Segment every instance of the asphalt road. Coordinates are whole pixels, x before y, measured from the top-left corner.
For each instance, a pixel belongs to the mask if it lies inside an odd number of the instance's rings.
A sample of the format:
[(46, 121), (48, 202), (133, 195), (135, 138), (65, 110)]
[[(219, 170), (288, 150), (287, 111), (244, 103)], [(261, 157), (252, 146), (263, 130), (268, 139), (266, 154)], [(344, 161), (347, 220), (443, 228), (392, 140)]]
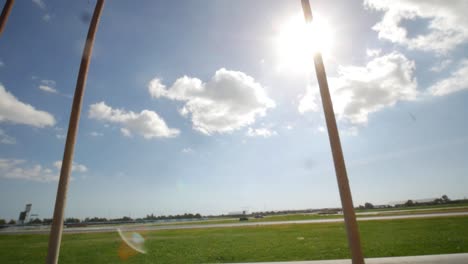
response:
[[(116, 226), (102, 226), (84, 227), (64, 228), (63, 233), (88, 233), (111, 232), (116, 232), (118, 228), (127, 231), (142, 231), (165, 230), (185, 229), (204, 228), (214, 228), (248, 226), (263, 226), (272, 225), (295, 224), (326, 223), (343, 222), (343, 218), (338, 218), (336, 219), (322, 219), (304, 220), (282, 221), (260, 222), (244, 222), (234, 223), (212, 224), (198, 224), (176, 225), (158, 225), (146, 224), (140, 225), (140, 224)], [(399, 219), (428, 218), (454, 216), (468, 216), (468, 212), (449, 212), (445, 213), (432, 213), (426, 214), (404, 215), (383, 216), (363, 217), (358, 217), (358, 221), (390, 220)], [(50, 229), (47, 227), (12, 227), (0, 230), (0, 234), (48, 234)]]
[[(397, 257), (371, 258), (366, 258), (364, 263), (371, 264), (464, 264), (468, 263), (468, 253), (463, 253), (459, 254), (454, 254), (432, 255), (419, 256)], [(272, 262), (250, 263), (243, 263), (246, 264), (350, 264), (353, 262), (349, 259), (341, 259), (339, 260), (329, 260), (307, 261), (278, 262)]]

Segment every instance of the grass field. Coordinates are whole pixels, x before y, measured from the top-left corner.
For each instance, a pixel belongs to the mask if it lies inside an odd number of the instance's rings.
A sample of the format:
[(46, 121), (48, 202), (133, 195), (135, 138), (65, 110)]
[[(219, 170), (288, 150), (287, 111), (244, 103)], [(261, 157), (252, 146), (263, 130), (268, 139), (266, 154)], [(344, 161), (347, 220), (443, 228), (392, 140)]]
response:
[[(60, 263), (210, 263), (233, 262), (297, 260), (349, 258), (348, 250), (343, 223), (328, 223), (326, 224), (293, 224), (273, 226), (217, 228), (153, 231), (141, 234), (146, 238), (147, 254), (132, 255), (132, 251), (123, 245), (117, 233), (71, 234), (63, 235)], [(368, 221), (359, 223), (361, 231), (365, 257), (417, 255), (468, 252), (468, 217), (449, 217), (446, 218), (412, 219), (384, 221)], [(0, 235), (0, 263), (41, 263), (45, 259), (47, 243), (47, 235)]]

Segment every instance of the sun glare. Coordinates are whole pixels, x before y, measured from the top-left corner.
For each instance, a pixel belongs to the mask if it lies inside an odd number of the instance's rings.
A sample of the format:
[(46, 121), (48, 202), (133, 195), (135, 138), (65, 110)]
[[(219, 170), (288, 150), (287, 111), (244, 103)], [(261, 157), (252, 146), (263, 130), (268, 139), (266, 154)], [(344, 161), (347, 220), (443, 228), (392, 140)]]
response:
[(329, 56), (333, 45), (333, 37), (331, 28), (326, 20), (319, 15), (314, 15), (314, 19), (312, 23), (306, 23), (304, 17), (301, 15), (296, 15), (287, 20), (279, 27), (279, 31), (275, 40), (277, 53), (279, 70), (284, 71), (302, 72), (311, 70), (313, 66), (313, 53), (320, 52), (325, 56)]

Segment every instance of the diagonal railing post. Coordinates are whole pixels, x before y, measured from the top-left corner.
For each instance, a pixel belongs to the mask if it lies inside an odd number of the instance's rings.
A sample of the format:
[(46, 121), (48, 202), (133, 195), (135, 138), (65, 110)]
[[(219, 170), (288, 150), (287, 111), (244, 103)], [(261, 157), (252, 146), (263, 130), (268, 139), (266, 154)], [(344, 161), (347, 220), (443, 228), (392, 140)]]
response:
[(82, 56), (73, 102), (71, 112), (64, 152), (55, 205), (52, 225), (49, 238), (48, 253), (46, 261), (47, 264), (56, 264), (58, 261), (63, 228), (64, 213), (68, 186), (72, 166), (73, 162), (74, 150), (78, 128), (83, 98), (87, 76), (91, 56), (97, 27), (104, 4), (104, 0), (97, 0), (93, 16), (90, 25)]
[(0, 34), (2, 34), (4, 30), (5, 26), (11, 11), (14, 3), (14, 0), (7, 0), (5, 3), (4, 7), (0, 16)]
[[(336, 121), (332, 102), (329, 89), (324, 65), (320, 52), (315, 52), (314, 57), (314, 62), (316, 74), (318, 81), (321, 97), (329, 138), (334, 164), (339, 190), (343, 211), (349, 246), (353, 264), (364, 264), (364, 260), (361, 247), (360, 236), (356, 219), (346, 168)], [(302, 0), (302, 6), (306, 22), (307, 23), (311, 23), (313, 18), (309, 0)]]

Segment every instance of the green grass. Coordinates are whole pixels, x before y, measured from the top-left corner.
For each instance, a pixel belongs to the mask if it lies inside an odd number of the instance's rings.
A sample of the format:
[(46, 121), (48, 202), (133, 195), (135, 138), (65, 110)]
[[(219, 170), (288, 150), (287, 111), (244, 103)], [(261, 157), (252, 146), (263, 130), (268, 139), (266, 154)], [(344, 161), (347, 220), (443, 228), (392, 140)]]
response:
[[(153, 231), (141, 234), (146, 238), (147, 254), (134, 255), (123, 261), (119, 257), (119, 249), (122, 243), (117, 233), (71, 234), (64, 234), (60, 259), (61, 263), (202, 263), (303, 260), (349, 258), (349, 255), (343, 223), (328, 223), (326, 224), (293, 224), (273, 226), (222, 228)], [(358, 223), (361, 231), (365, 257), (373, 257), (415, 255), (454, 253), (468, 252), (468, 217), (451, 217), (447, 218), (413, 219), (383, 221), (367, 221)], [(46, 257), (47, 235), (0, 235), (0, 263), (42, 263)]]

